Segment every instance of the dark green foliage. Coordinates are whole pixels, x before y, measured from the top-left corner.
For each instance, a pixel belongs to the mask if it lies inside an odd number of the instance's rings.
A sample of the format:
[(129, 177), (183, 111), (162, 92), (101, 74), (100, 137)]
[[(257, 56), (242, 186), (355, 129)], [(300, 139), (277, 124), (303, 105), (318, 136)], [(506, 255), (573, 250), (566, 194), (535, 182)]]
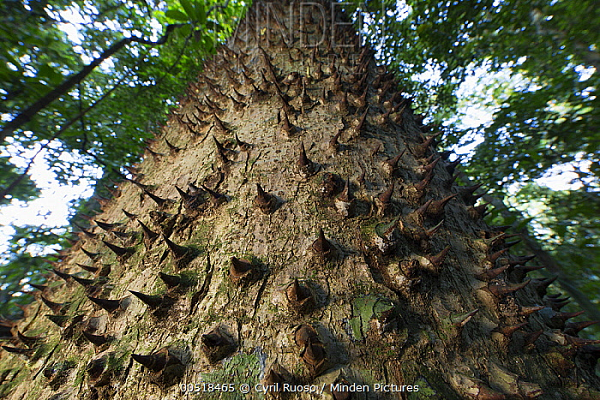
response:
[(61, 230), (30, 226), (14, 227), (16, 232), (9, 244), (8, 250), (0, 259), (2, 266), (0, 270), (0, 307), (0, 316), (15, 316), (20, 315), (21, 311), (16, 305), (24, 305), (30, 303), (33, 298), (28, 292), (35, 290), (27, 283), (44, 284), (46, 280), (43, 275), (49, 266), (42, 256), (36, 256), (41, 250), (51, 251), (51, 248), (68, 247), (68, 243), (60, 239)]
[[(15, 187), (7, 198), (3, 200), (0, 200), (0, 205), (4, 204), (13, 199), (22, 200), (30, 200), (38, 195), (39, 191), (34, 182), (27, 176), (25, 176), (20, 184)], [(16, 167), (9, 162), (7, 157), (0, 157), (0, 169), (2, 173), (0, 176), (0, 187), (5, 188), (21, 176), (23, 170)]]

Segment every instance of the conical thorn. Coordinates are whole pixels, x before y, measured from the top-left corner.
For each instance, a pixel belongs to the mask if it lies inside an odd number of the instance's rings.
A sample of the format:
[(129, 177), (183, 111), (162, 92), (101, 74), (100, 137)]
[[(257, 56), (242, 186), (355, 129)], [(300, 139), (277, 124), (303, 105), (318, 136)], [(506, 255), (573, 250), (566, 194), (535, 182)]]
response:
[(126, 216), (128, 218), (131, 220), (133, 220), (137, 218), (137, 215), (129, 212), (124, 209), (122, 209), (123, 212)]
[(503, 272), (509, 268), (509, 266), (508, 265), (504, 265), (496, 268), (488, 269), (480, 273), (475, 275), (476, 278), (482, 281), (489, 281), (494, 279)]
[(75, 275), (72, 275), (71, 278), (81, 285), (85, 287), (88, 287), (97, 282), (94, 280), (89, 279), (81, 278)]
[(540, 330), (532, 332), (524, 336), (524, 344), (525, 346), (529, 346), (533, 345), (538, 338), (543, 334), (544, 330), (540, 328)]
[(451, 175), (453, 175), (457, 166), (459, 165), (461, 160), (460, 157), (454, 161), (447, 164), (446, 167), (447, 172)]
[(553, 278), (537, 279), (533, 280), (532, 285), (534, 286), (535, 290), (540, 297), (543, 297), (546, 293), (547, 289), (553, 282), (557, 280), (558, 276), (551, 277)]
[(297, 163), (300, 173), (306, 177), (313, 175), (316, 171), (316, 165), (307, 157), (304, 145), (301, 140), (300, 145), (299, 157)]
[(508, 263), (511, 267), (514, 266), (519, 265), (523, 265), (536, 257), (535, 255), (531, 255), (529, 256), (524, 256), (516, 257), (515, 259), (511, 260), (508, 261)]
[(441, 216), (444, 212), (445, 207), (448, 203), (452, 199), (457, 196), (457, 194), (453, 194), (439, 200), (432, 201), (430, 206), (427, 211), (428, 216), (437, 217)]
[(248, 277), (253, 273), (254, 267), (250, 261), (243, 259), (239, 259), (236, 257), (232, 256), (230, 262), (230, 267), (229, 274), (230, 272), (230, 277), (235, 283), (240, 282), (244, 278)]
[(172, 144), (165, 138), (164, 140), (168, 147), (171, 153), (176, 153), (180, 151), (182, 149)]
[(310, 311), (314, 306), (314, 299), (312, 293), (310, 289), (300, 284), (297, 278), (295, 278), (292, 284), (287, 288), (286, 292), (286, 296), (291, 307), (295, 310), (300, 313), (305, 313)]
[(417, 158), (419, 158), (424, 157), (430, 147), (434, 141), (435, 139), (442, 132), (439, 132), (426, 138), (424, 142), (416, 146), (415, 147), (413, 152)]
[(502, 297), (503, 296), (517, 291), (523, 288), (528, 285), (532, 281), (528, 280), (522, 283), (513, 285), (505, 285), (497, 283), (492, 283), (488, 284), (487, 289), (488, 291), (498, 297)]
[(153, 231), (148, 227), (140, 220), (138, 220), (139, 225), (142, 227), (144, 237), (146, 241), (151, 242), (155, 241), (159, 236), (159, 233)]
[(76, 265), (85, 270), (94, 274), (96, 274), (99, 270), (99, 268), (97, 267), (90, 266), (83, 264), (81, 264), (77, 263)]
[(521, 306), (518, 315), (523, 316), (528, 316), (545, 308), (544, 306)]
[(564, 330), (564, 333), (570, 335), (575, 336), (582, 330), (590, 326), (600, 323), (600, 320), (596, 320), (592, 321), (570, 322), (566, 323)]
[(160, 296), (154, 296), (145, 294), (140, 292), (129, 290), (130, 294), (131, 293), (151, 308), (154, 309), (160, 307), (163, 303), (163, 298)]
[(194, 201), (195, 200), (195, 196), (192, 195), (187, 193), (176, 185), (175, 186), (175, 187), (178, 193), (184, 202), (185, 203), (189, 203)]
[(168, 353), (165, 348), (165, 351), (160, 351), (150, 355), (146, 355), (132, 354), (132, 359), (145, 367), (149, 370), (156, 373), (161, 371), (167, 366), (168, 358)]
[(98, 259), (101, 255), (102, 254), (98, 253), (91, 252), (87, 250), (82, 247), (81, 249), (88, 257), (94, 261)]
[(188, 247), (182, 246), (176, 244), (170, 240), (164, 235), (163, 234), (163, 239), (167, 245), (173, 255), (175, 259), (182, 259), (188, 256), (189, 255), (191, 251)]
[(40, 296), (44, 304), (49, 308), (56, 314), (58, 314), (63, 310), (66, 305), (69, 305), (66, 303), (58, 303), (51, 301), (48, 299), (43, 295)]
[(97, 234), (93, 233), (92, 232), (85, 229), (77, 223), (73, 222), (73, 225), (79, 229), (79, 231), (89, 238), (94, 239), (97, 237)]
[(162, 207), (165, 206), (168, 202), (169, 201), (153, 194), (149, 191), (145, 189), (144, 188), (144, 193), (150, 197), (159, 207)]
[(220, 142), (213, 136), (212, 137), (213, 141), (217, 150), (217, 156), (220, 162), (224, 164), (229, 163), (230, 161), (227, 156), (226, 151), (226, 150)]
[(394, 190), (394, 189), (395, 184), (393, 180), (387, 190), (378, 196), (379, 201), (384, 205), (386, 205), (390, 204), (392, 195)]
[(360, 135), (365, 123), (366, 119), (369, 109), (369, 107), (367, 107), (359, 119), (357, 120), (356, 121), (354, 129), (354, 135), (358, 137)]
[(29, 347), (36, 344), (37, 343), (43, 339), (40, 337), (33, 337), (27, 336), (23, 334), (18, 330), (17, 331), (17, 336), (20, 341)]
[(85, 338), (90, 342), (96, 346), (101, 346), (109, 342), (109, 340), (107, 336), (101, 335), (95, 335), (85, 331), (81, 332)]
[(256, 185), (257, 193), (256, 197), (254, 199), (254, 204), (262, 211), (266, 214), (272, 213), (275, 209), (277, 205), (277, 201), (276, 197), (264, 191), (258, 182)]
[(24, 355), (28, 357), (32, 355), (34, 351), (33, 349), (26, 349), (8, 346), (2, 345), (2, 348), (6, 351), (10, 353)]
[(403, 150), (403, 151), (394, 157), (389, 159), (384, 162), (384, 168), (388, 174), (393, 175), (396, 171), (398, 167), (398, 164), (403, 155), (405, 154), (406, 150)]
[(59, 315), (45, 315), (46, 319), (47, 318), (55, 324), (60, 327), (64, 327), (70, 319), (70, 317), (69, 316)]
[(62, 279), (66, 281), (66, 282), (70, 282), (71, 280), (71, 275), (67, 273), (65, 273), (56, 269), (51, 270), (58, 276)]
[(528, 325), (528, 322), (524, 322), (516, 325), (510, 326), (503, 326), (501, 327), (499, 326), (493, 329), (492, 332), (496, 332), (500, 333), (506, 337), (508, 338), (512, 337), (512, 336), (516, 331), (525, 326)]
[(112, 312), (118, 309), (121, 305), (121, 300), (113, 300), (97, 298), (89, 296), (87, 296), (89, 300), (93, 302), (105, 310), (109, 312)]
[(98, 226), (105, 231), (109, 232), (116, 228), (120, 226), (119, 224), (112, 224), (103, 222), (98, 220), (94, 220), (94, 221), (97, 225)]
[(162, 281), (168, 286), (166, 287), (172, 288), (178, 286), (181, 282), (181, 276), (179, 275), (170, 275), (160, 272), (159, 271), (159, 276)]
[(451, 247), (450, 245), (447, 245), (441, 252), (434, 256), (432, 256), (428, 258), (429, 260), (436, 270), (440, 269)]
[(211, 203), (215, 206), (217, 206), (227, 201), (227, 197), (226, 196), (211, 189), (210, 189), (204, 185), (201, 185), (202, 189), (208, 193), (210, 197)]
[(587, 346), (598, 345), (600, 344), (600, 340), (598, 339), (586, 339), (572, 336), (568, 335), (565, 335), (566, 342), (570, 345), (577, 348), (581, 348)]
[(126, 248), (115, 245), (105, 240), (101, 241), (115, 254), (119, 257), (124, 257), (128, 255), (130, 255), (134, 252), (134, 248)]
[(329, 257), (333, 251), (333, 247), (331, 243), (325, 237), (323, 229), (321, 228), (318, 235), (317, 239), (313, 243), (311, 247), (314, 252), (318, 255), (322, 257)]
[(500, 257), (506, 253), (510, 249), (503, 249), (501, 250), (488, 255), (488, 260), (493, 263)]
[(419, 196), (420, 197), (424, 194), (425, 190), (425, 189), (430, 183), (433, 177), (433, 175), (432, 171), (429, 171), (421, 181), (413, 185), (415, 189)]
[(467, 205), (474, 205), (480, 197), (484, 196), (482, 195), (474, 195), (474, 192), (482, 186), (484, 184), (479, 184), (475, 185), (463, 187), (458, 187), (459, 192), (458, 192)]

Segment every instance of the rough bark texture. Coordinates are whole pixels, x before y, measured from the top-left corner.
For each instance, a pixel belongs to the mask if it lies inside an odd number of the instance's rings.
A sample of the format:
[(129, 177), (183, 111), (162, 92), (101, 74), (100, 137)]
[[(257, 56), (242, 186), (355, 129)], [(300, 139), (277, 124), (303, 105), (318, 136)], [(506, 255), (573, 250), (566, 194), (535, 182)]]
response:
[[(287, 398), (530, 399), (599, 399), (598, 380), (594, 373), (599, 348), (577, 336), (578, 329), (560, 309), (562, 300), (544, 296), (548, 281), (526, 278), (533, 261), (507, 253), (510, 241), (501, 228), (488, 227), (481, 219), (485, 207), (475, 206), (474, 191), (453, 185), (453, 165), (435, 152), (431, 138), (389, 72), (375, 66), (370, 49), (359, 47), (356, 34), (329, 3), (292, 4), (256, 2), (228, 46), (220, 49), (146, 153), (144, 162), (132, 170), (134, 178), (121, 184), (115, 198), (103, 201), (103, 210), (71, 249), (63, 252), (37, 302), (11, 331), (14, 336), (0, 356), (2, 394), (12, 399), (171, 399), (182, 395), (182, 383), (192, 398), (264, 398), (257, 385), (315, 385), (319, 393), (272, 393), (267, 396)], [(337, 385), (367, 384), (368, 393), (349, 392)], [(242, 383), (250, 385), (250, 394), (241, 394)]]

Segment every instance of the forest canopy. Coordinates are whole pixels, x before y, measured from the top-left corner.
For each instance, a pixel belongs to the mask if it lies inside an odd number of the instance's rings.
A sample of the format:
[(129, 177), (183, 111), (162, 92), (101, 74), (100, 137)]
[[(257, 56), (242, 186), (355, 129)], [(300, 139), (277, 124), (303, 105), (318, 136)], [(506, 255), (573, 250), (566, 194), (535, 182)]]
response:
[[(546, 266), (545, 276), (557, 276), (561, 287), (587, 311), (588, 318), (600, 319), (600, 242), (600, 139), (597, 91), (599, 64), (600, 10), (593, 1), (400, 1), (341, 2), (354, 19), (356, 26), (375, 50), (379, 60), (399, 77), (403, 91), (437, 136), (440, 150), (452, 150), (459, 155), (462, 185), (484, 184), (477, 193), (485, 194), (480, 201), (491, 203), (489, 223), (510, 226), (523, 237), (520, 252), (536, 254)], [(35, 162), (45, 161), (58, 183), (74, 185), (90, 179), (90, 170), (98, 171), (94, 198), (81, 200), (72, 206), (73, 222), (81, 226), (87, 223), (80, 215), (91, 214), (101, 199), (109, 197), (117, 182), (130, 177), (125, 167), (138, 161), (146, 145), (161, 128), (171, 110), (221, 42), (231, 35), (250, 3), (242, 1), (105, 1), (59, 0), (35, 1), (5, 0), (0, 3), (0, 99), (1, 128), (0, 169), (0, 212), (5, 212), (7, 205), (30, 201), (41, 193), (30, 173)], [(8, 318), (20, 314), (16, 305), (30, 302), (28, 283), (39, 283), (42, 272), (48, 269), (48, 246), (69, 246), (76, 226), (15, 226), (1, 261), (0, 313)], [(549, 187), (548, 176), (561, 184)]]

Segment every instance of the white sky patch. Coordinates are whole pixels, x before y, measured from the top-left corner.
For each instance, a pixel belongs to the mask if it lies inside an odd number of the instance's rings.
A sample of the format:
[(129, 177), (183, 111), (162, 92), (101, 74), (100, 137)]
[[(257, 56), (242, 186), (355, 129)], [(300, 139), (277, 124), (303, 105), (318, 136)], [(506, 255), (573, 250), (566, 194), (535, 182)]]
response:
[(83, 35), (79, 33), (79, 29), (76, 25), (88, 23), (92, 22), (88, 19), (85, 19), (80, 12), (73, 9), (72, 7), (68, 9), (60, 12), (60, 15), (64, 21), (65, 20), (70, 21), (70, 23), (63, 23), (59, 25), (59, 28), (66, 33), (68, 38), (73, 44), (77, 45), (81, 45), (84, 39)]
[[(73, 200), (90, 197), (94, 191), (92, 185), (101, 175), (101, 169), (88, 167), (83, 171), (74, 171), (90, 178), (82, 178), (79, 184), (60, 185), (56, 182), (54, 174), (44, 159), (45, 152), (43, 150), (32, 166), (29, 174), (37, 187), (41, 189), (41, 197), (29, 202), (25, 202), (13, 200), (9, 205), (0, 208), (0, 253), (7, 251), (9, 237), (15, 232), (9, 225), (21, 226), (30, 225), (52, 227), (63, 226), (68, 224), (69, 211)], [(20, 157), (11, 157), (10, 162), (21, 167), (25, 166), (39, 148), (34, 149), (20, 150)], [(65, 153), (60, 157), (67, 161), (74, 159), (77, 155)], [(17, 148), (12, 148), (10, 153), (16, 152)]]
[(579, 154), (577, 158), (578, 161), (564, 165), (558, 165), (553, 167), (547, 171), (544, 177), (535, 180), (540, 185), (548, 187), (553, 190), (577, 190), (583, 187), (584, 182), (581, 182), (579, 174), (576, 171), (576, 169), (584, 173), (590, 173), (591, 161), (583, 159), (583, 154)]
[[(59, 29), (66, 33), (69, 41), (74, 45), (74, 50), (78, 53), (85, 64), (91, 63), (94, 59), (83, 53), (83, 49), (82, 45), (85, 38), (80, 32), (80, 26), (88, 24), (95, 26), (99, 30), (111, 29), (116, 31), (121, 28), (116, 22), (110, 21), (105, 21), (105, 23), (94, 23), (90, 17), (81, 11), (79, 7), (75, 5), (59, 12), (46, 10), (50, 15), (67, 22), (58, 24)], [(105, 71), (111, 71), (114, 67), (114, 63), (110, 58), (103, 61), (99, 67)], [(97, 9), (87, 4), (87, 7), (92, 7), (91, 11), (98, 13)], [(93, 57), (98, 57), (101, 55), (97, 52), (93, 52)]]
[(592, 67), (588, 67), (581, 65), (579, 65), (575, 67), (575, 71), (579, 74), (579, 80), (582, 82), (586, 81), (596, 72), (596, 68)]
[[(456, 121), (460, 121), (459, 127), (464, 130), (487, 126), (492, 123), (494, 114), (505, 98), (498, 98), (495, 92), (499, 85), (505, 86), (505, 90), (534, 90), (538, 87), (535, 83), (527, 81), (522, 75), (513, 73), (509, 68), (493, 73), (484, 67), (472, 69), (472, 71), (458, 90), (457, 95), (462, 103), (459, 107)], [(534, 180), (538, 185), (545, 186), (553, 190), (577, 190), (583, 186), (582, 182), (576, 180), (580, 177), (575, 171), (575, 167), (584, 172), (589, 172), (590, 162), (582, 160), (580, 156), (578, 162), (565, 165), (559, 165), (552, 168), (541, 178)], [(460, 143), (451, 149), (458, 155), (470, 157), (477, 146), (484, 142), (483, 136), (478, 134), (468, 134), (463, 137)], [(508, 187), (508, 192), (515, 194), (521, 185), (516, 183)], [(501, 93), (506, 96), (504, 89)]]

